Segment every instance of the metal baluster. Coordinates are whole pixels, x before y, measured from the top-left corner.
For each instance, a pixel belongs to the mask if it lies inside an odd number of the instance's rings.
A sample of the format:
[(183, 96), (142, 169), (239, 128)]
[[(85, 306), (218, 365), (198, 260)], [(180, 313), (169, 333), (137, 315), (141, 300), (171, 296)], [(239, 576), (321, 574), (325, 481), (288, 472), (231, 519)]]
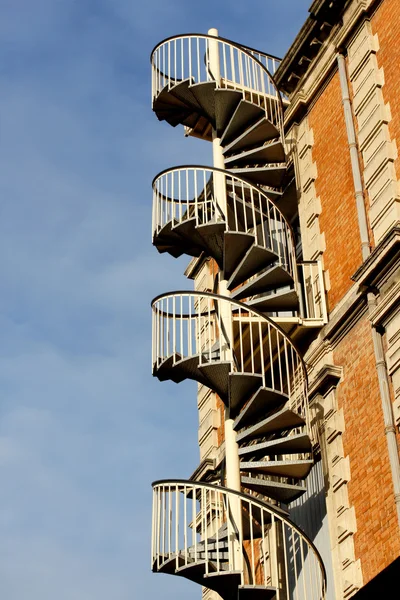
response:
[(188, 559), (188, 555), (187, 534), (188, 525), (187, 518), (187, 504), (188, 500), (187, 493), (187, 488), (186, 483), (183, 488), (183, 500), (184, 522), (184, 543), (185, 561), (185, 565), (187, 565)]
[(192, 68), (191, 49), (191, 38), (189, 37), (190, 38), (186, 38), (188, 43), (189, 61), (189, 75), (190, 85), (192, 82)]
[(291, 390), (290, 371), (290, 367), (288, 359), (287, 348), (287, 342), (286, 338), (283, 338), (284, 340), (285, 364), (286, 362), (286, 373), (288, 389), (287, 394), (288, 392), (289, 397), (291, 397)]
[(197, 523), (196, 500), (196, 489), (197, 488), (193, 487), (192, 496), (192, 546), (194, 546), (194, 550), (195, 554), (194, 559), (196, 563), (197, 561)]
[(251, 371), (253, 375), (255, 372), (255, 363), (254, 358), (255, 350), (255, 346), (253, 342), (253, 330), (252, 326), (253, 322), (252, 317), (250, 312), (249, 314), (249, 318), (250, 338), (250, 343), (251, 363)]
[(260, 359), (260, 369), (262, 377), (263, 387), (267, 386), (266, 385), (266, 378), (265, 376), (266, 366), (264, 354), (264, 344), (262, 332), (262, 325), (260, 320), (258, 317), (259, 333), (259, 337)]
[(294, 568), (295, 588), (296, 600), (299, 600), (298, 585), (298, 579), (296, 554), (295, 533), (292, 529), (291, 534), (292, 547), (293, 559)]
[[(199, 41), (199, 37), (196, 38), (197, 50), (197, 66), (198, 80), (199, 84), (201, 82), (200, 63), (200, 52)], [(206, 59), (207, 61), (207, 56)]]
[(254, 545), (254, 534), (253, 521), (252, 504), (253, 503), (249, 502), (249, 510), (250, 532), (250, 538), (251, 560), (251, 566), (252, 580), (252, 584), (254, 585), (256, 584), (255, 573), (255, 566)]
[(225, 87), (227, 87), (228, 79), (227, 69), (226, 56), (226, 44), (223, 43), (222, 45), (223, 57), (223, 70), (222, 77)]
[(239, 330), (240, 352), (241, 361), (240, 368), (241, 366), (240, 371), (244, 372), (245, 368), (244, 356), (243, 339), (243, 327), (242, 314), (242, 310), (243, 309), (239, 308), (238, 321)]
[(230, 50), (231, 66), (231, 73), (232, 81), (235, 85), (237, 83), (236, 80), (235, 58), (234, 52), (234, 48), (231, 46), (229, 46)]
[(270, 355), (269, 357), (269, 361), (268, 361), (271, 366), (270, 373), (271, 371), (271, 377), (272, 389), (275, 389), (274, 373), (273, 366), (273, 355), (272, 351), (271, 332), (271, 326), (269, 322), (268, 324), (268, 333), (269, 351)]

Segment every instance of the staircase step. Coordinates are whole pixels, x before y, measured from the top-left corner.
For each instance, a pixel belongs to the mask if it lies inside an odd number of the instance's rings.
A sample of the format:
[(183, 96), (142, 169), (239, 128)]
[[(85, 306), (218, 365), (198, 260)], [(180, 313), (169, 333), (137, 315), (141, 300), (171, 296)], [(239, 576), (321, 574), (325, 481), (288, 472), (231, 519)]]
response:
[(258, 459), (272, 454), (276, 455), (304, 453), (311, 452), (312, 447), (309, 436), (305, 433), (304, 433), (294, 435), (275, 439), (250, 446), (247, 446), (239, 449), (239, 456), (243, 457), (249, 460), (254, 459)]
[[(218, 541), (216, 541), (216, 536), (207, 539), (207, 545), (208, 551), (217, 551), (217, 548), (222, 551), (223, 550), (227, 550), (229, 545), (227, 538), (226, 532), (227, 528), (225, 527), (223, 531), (222, 535), (226, 535), (222, 540), (220, 534), (218, 537)], [(187, 550), (189, 553), (194, 554), (197, 552), (205, 552), (205, 539), (197, 542), (196, 546), (194, 545), (190, 546)], [(220, 527), (220, 532), (222, 529)]]
[(283, 163), (285, 160), (285, 155), (281, 140), (278, 138), (246, 150), (233, 154), (230, 156), (225, 156), (225, 164), (229, 169), (231, 164), (239, 166), (243, 164), (276, 163)]
[(172, 257), (177, 258), (184, 254), (195, 257), (199, 257), (204, 250), (204, 249), (197, 246), (188, 246), (188, 244), (184, 242), (182, 243), (174, 242), (173, 244), (169, 244), (165, 241), (160, 242), (157, 240), (152, 243), (157, 249), (160, 254), (168, 252)]
[(190, 87), (193, 83), (193, 78), (191, 79), (186, 79), (177, 84), (171, 89), (170, 94), (174, 96), (177, 100), (181, 101), (184, 105), (190, 107), (198, 112), (201, 106), (198, 102), (195, 97), (191, 92)]
[(215, 114), (216, 128), (218, 136), (222, 135), (222, 134), (229, 122), (237, 106), (242, 98), (242, 92), (234, 90), (222, 89), (217, 89), (215, 92)]
[(160, 253), (167, 252), (174, 256), (180, 256), (185, 253), (191, 256), (199, 256), (204, 249), (204, 244), (198, 245), (193, 244), (193, 240), (188, 239), (188, 237), (181, 235), (177, 226), (173, 227), (171, 221), (167, 222), (159, 232), (153, 236), (153, 245), (157, 248)]
[[(203, 579), (206, 572), (207, 567), (207, 563), (204, 559), (200, 561), (194, 561), (188, 564), (184, 564), (178, 568), (175, 572), (176, 575), (184, 577), (196, 583), (203, 585)], [(212, 565), (210, 569), (213, 569)], [(209, 569), (210, 567), (210, 561), (209, 564)]]
[(238, 587), (241, 581), (241, 573), (238, 571), (230, 571), (213, 573), (209, 572), (208, 575), (204, 575), (203, 585), (216, 592), (225, 600), (231, 600), (236, 597)]
[[(241, 137), (243, 131), (249, 128), (263, 117), (265, 118), (265, 111), (261, 108), (248, 101), (242, 99), (238, 105), (229, 122), (221, 138), (221, 145), (224, 147), (234, 142), (238, 136)], [(268, 138), (264, 138), (265, 141)]]
[(249, 585), (244, 585), (238, 587), (238, 600), (272, 600), (276, 597), (277, 589), (271, 586)]
[(208, 381), (198, 367), (199, 361), (199, 356), (197, 355), (191, 357), (183, 358), (178, 354), (167, 357), (160, 366), (156, 369), (153, 368), (153, 374), (161, 381), (171, 380), (177, 384), (186, 379), (192, 379), (207, 386), (209, 385)]
[(197, 227), (197, 232), (202, 240), (208, 254), (210, 256), (215, 259), (218, 265), (222, 270), (223, 262), (224, 234), (226, 227), (225, 222), (210, 222), (208, 223)]
[(229, 279), (243, 257), (254, 242), (254, 237), (252, 234), (237, 232), (228, 232), (225, 233), (224, 240), (224, 259), (223, 267), (225, 279)]
[(158, 244), (154, 244), (160, 254), (167, 253), (168, 253), (175, 258), (179, 258), (182, 254), (186, 253), (184, 251), (174, 246), (159, 246)]
[(196, 226), (196, 217), (191, 217), (193, 218), (186, 219), (174, 227), (173, 230), (175, 232), (190, 245), (194, 244), (200, 247), (204, 250), (206, 250), (203, 237), (199, 234), (198, 229)]
[(294, 289), (290, 289), (286, 290), (280, 290), (267, 294), (262, 294), (253, 298), (247, 302), (247, 305), (251, 306), (262, 312), (268, 312), (297, 311), (299, 307), (298, 295)]
[(229, 552), (227, 549), (223, 550), (210, 550), (208, 547), (206, 552), (206, 549), (202, 550), (188, 549), (187, 553), (190, 558), (197, 561), (204, 560), (214, 561), (218, 564), (225, 563), (229, 560)]
[(235, 420), (234, 425), (234, 429), (237, 430), (245, 426), (254, 425), (262, 415), (264, 415), (275, 409), (279, 406), (284, 406), (288, 399), (287, 395), (266, 387), (260, 387)]
[(313, 465), (313, 460), (288, 460), (266, 461), (256, 461), (240, 462), (240, 469), (243, 471), (253, 472), (299, 479), (304, 479), (308, 474)]
[(277, 163), (272, 165), (268, 163), (262, 163), (257, 165), (250, 165), (238, 167), (229, 166), (230, 173), (231, 172), (238, 175), (257, 185), (264, 185), (278, 188), (282, 185), (286, 172), (286, 163)]
[(195, 128), (201, 117), (201, 115), (197, 112), (191, 111), (189, 115), (183, 119), (181, 124), (187, 127), (191, 128)]
[[(253, 244), (246, 253), (239, 264), (234, 271), (228, 281), (227, 288), (231, 290), (245, 281), (255, 274), (269, 266), (278, 259), (278, 255), (266, 248), (255, 244)], [(233, 293), (231, 297), (239, 297)]]
[(256, 492), (283, 503), (287, 504), (298, 498), (306, 492), (306, 487), (299, 484), (295, 485), (293, 484), (277, 482), (270, 479), (263, 479), (255, 477), (241, 475), (241, 480), (242, 486), (252, 491)]
[(228, 389), (229, 374), (232, 368), (231, 362), (218, 361), (213, 361), (212, 363), (206, 364), (202, 364), (199, 368), (204, 380), (208, 383), (204, 383), (217, 393), (225, 404), (228, 404), (229, 399), (228, 394), (229, 390)]
[(230, 414), (231, 418), (235, 418), (243, 405), (262, 383), (262, 376), (257, 374), (235, 373), (231, 373), (229, 376), (229, 400)]
[[(232, 291), (231, 298), (239, 299), (246, 298), (274, 289), (292, 284), (293, 280), (291, 276), (284, 268), (279, 265), (273, 265), (236, 290)], [(232, 289), (236, 285), (235, 281), (229, 281), (228, 285), (228, 289)]]
[(153, 111), (157, 113), (161, 110), (165, 110), (166, 107), (175, 108), (188, 108), (191, 106), (183, 98), (179, 98), (176, 93), (176, 89), (182, 84), (182, 82), (171, 88), (165, 86), (154, 100), (153, 103)]
[(215, 101), (214, 96), (216, 83), (212, 81), (208, 82), (194, 84), (190, 86), (190, 91), (194, 96), (197, 102), (201, 107), (202, 112), (208, 119), (211, 124), (215, 127)]
[(185, 109), (166, 111), (160, 111), (156, 113), (159, 120), (164, 120), (173, 127), (182, 124), (192, 113), (191, 109), (185, 107)]
[[(304, 419), (298, 414), (286, 407), (276, 412), (254, 425), (246, 429), (237, 435), (237, 441), (239, 442), (252, 439), (261, 436), (281, 431), (288, 430), (305, 425)], [(239, 427), (234, 424), (234, 428), (236, 431)]]
[(175, 574), (177, 569), (185, 565), (185, 559), (183, 555), (178, 553), (178, 554), (171, 554), (165, 555), (165, 559), (161, 562), (159, 567), (157, 569), (157, 562), (153, 563), (152, 570), (156, 572), (171, 574)]
[(237, 152), (240, 150), (249, 149), (279, 136), (279, 133), (274, 125), (273, 125), (266, 119), (264, 109), (258, 109), (258, 118), (255, 122), (249, 123), (246, 129), (238, 129), (236, 137), (228, 142), (223, 144), (224, 148), (223, 152), (225, 156), (229, 156), (233, 152)]

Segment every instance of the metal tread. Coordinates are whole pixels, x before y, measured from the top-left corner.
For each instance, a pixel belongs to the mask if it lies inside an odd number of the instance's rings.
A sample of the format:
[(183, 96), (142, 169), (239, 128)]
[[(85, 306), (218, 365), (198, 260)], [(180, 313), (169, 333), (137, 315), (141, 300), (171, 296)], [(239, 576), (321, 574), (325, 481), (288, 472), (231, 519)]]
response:
[[(255, 243), (247, 250), (247, 251), (228, 280), (227, 288), (231, 290), (262, 270), (265, 269), (278, 260), (278, 254), (269, 249)], [(237, 297), (233, 293), (231, 297)]]
[[(258, 423), (237, 434), (237, 441), (239, 442), (272, 433), (291, 429), (305, 425), (305, 421), (302, 416), (292, 410), (287, 406), (286, 406), (280, 410), (274, 412)], [(234, 423), (233, 427), (237, 431), (241, 424)]]
[[(293, 283), (293, 279), (289, 272), (282, 266), (278, 264), (274, 264), (264, 270), (259, 274), (236, 290), (232, 291), (231, 296), (236, 299), (248, 298), (257, 294), (271, 290), (275, 290), (281, 287), (289, 285)], [(237, 285), (233, 279), (233, 275), (228, 283), (228, 289), (233, 290), (231, 289)]]
[(245, 402), (256, 392), (262, 382), (262, 376), (257, 374), (243, 373), (229, 373), (229, 405), (231, 418), (235, 418)]
[(265, 387), (260, 387), (234, 421), (234, 429), (237, 430), (243, 427), (253, 425), (256, 423), (261, 416), (271, 412), (272, 409), (275, 409), (280, 406), (284, 406), (289, 399), (287, 394)]
[(246, 461), (240, 462), (240, 469), (243, 471), (254, 472), (298, 479), (303, 479), (307, 476), (315, 461), (308, 459), (298, 459), (296, 460), (292, 459), (290, 460), (260, 461)]
[(256, 477), (241, 475), (241, 482), (242, 486), (254, 492), (259, 493), (283, 503), (287, 504), (298, 498), (306, 492), (306, 487), (298, 483), (296, 484), (284, 483), (267, 479), (263, 479)]
[(228, 124), (237, 106), (242, 98), (242, 93), (236, 90), (220, 89), (215, 89), (215, 119), (217, 134), (221, 135)]
[(248, 457), (254, 459), (272, 454), (290, 454), (307, 453), (311, 452), (312, 447), (310, 439), (307, 433), (300, 433), (291, 436), (281, 437), (249, 446), (246, 446), (239, 449), (239, 456)]
[(242, 136), (244, 131), (251, 127), (256, 122), (263, 118), (265, 119), (265, 110), (257, 106), (246, 100), (242, 99), (234, 112), (221, 137), (221, 145), (224, 147), (234, 142), (238, 136)]
[(268, 312), (297, 311), (299, 307), (299, 302), (298, 295), (294, 288), (285, 290), (278, 290), (263, 294), (258, 295), (249, 299), (246, 304), (253, 307), (262, 312)]
[(232, 365), (230, 361), (213, 361), (207, 364), (203, 364), (199, 366), (199, 370), (210, 388), (217, 393), (225, 404), (228, 404), (229, 400), (229, 382), (228, 376), (232, 368)]
[(224, 237), (224, 259), (223, 266), (225, 279), (229, 279), (232, 274), (246, 253), (254, 242), (254, 235), (245, 232), (227, 231)]
[(239, 134), (227, 144), (225, 142), (223, 151), (224, 155), (228, 155), (233, 152), (237, 152), (246, 148), (252, 148), (258, 144), (263, 143), (274, 138), (278, 135), (278, 131), (267, 119), (264, 111), (260, 109), (258, 120), (252, 123), (248, 123), (247, 127), (241, 130)]
[(278, 188), (282, 185), (286, 172), (286, 166), (279, 163), (276, 165), (272, 165), (268, 163), (252, 165), (249, 164), (238, 167), (230, 166), (229, 169), (232, 173), (236, 174), (246, 179), (252, 183), (255, 183), (261, 185), (265, 185)]
[(215, 127), (215, 102), (214, 95), (216, 84), (213, 80), (209, 82), (196, 83), (189, 86), (190, 91), (194, 96), (197, 102), (200, 106), (203, 113), (208, 119), (211, 124)]
[(225, 165), (229, 166), (231, 164), (240, 166), (242, 164), (250, 164), (254, 162), (257, 164), (262, 163), (284, 163), (285, 159), (285, 156), (282, 144), (279, 138), (274, 138), (274, 139), (253, 147), (225, 157)]

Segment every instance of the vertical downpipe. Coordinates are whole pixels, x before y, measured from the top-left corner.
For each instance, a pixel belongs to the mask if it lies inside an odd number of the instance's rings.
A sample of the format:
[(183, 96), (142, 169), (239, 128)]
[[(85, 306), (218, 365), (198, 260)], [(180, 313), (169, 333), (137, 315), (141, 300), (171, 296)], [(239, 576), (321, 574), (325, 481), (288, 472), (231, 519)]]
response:
[[(375, 357), (384, 421), (384, 425), (394, 489), (394, 498), (396, 506), (399, 528), (400, 526), (400, 468), (399, 453), (396, 436), (396, 431), (389, 389), (389, 379), (385, 359), (382, 335), (372, 324), (372, 335)], [(368, 232), (367, 219), (362, 182), (356, 135), (348, 85), (346, 64), (344, 54), (338, 54), (337, 59), (342, 95), (342, 99), (349, 146), (359, 227), (360, 232), (362, 257), (365, 262), (371, 252)], [(369, 314), (373, 312), (377, 304), (375, 295), (369, 291), (367, 295)]]
[[(236, 433), (233, 428), (233, 420), (230, 415), (229, 407), (225, 407), (225, 418), (224, 422), (225, 434), (226, 478), (226, 487), (241, 492), (239, 453), (236, 438)], [(233, 363), (233, 339), (231, 306), (228, 300), (220, 302), (221, 319), (225, 327), (227, 339), (222, 342), (221, 353), (221, 360), (227, 360)], [(229, 504), (234, 522), (239, 533), (232, 542), (233, 569), (241, 570), (241, 550), (239, 542), (241, 538), (241, 513), (240, 500), (235, 498)], [(227, 224), (227, 199), (225, 174), (218, 172), (214, 172), (214, 188), (215, 200)], [(220, 69), (218, 40), (209, 39), (209, 69), (218, 86), (220, 79)], [(213, 158), (213, 167), (220, 169), (225, 169), (223, 153), (218, 132), (213, 128), (212, 136)], [(227, 282), (224, 278), (219, 281), (219, 294), (229, 299), (230, 293), (227, 288)], [(208, 31), (208, 35), (218, 38), (218, 30), (213, 28)]]

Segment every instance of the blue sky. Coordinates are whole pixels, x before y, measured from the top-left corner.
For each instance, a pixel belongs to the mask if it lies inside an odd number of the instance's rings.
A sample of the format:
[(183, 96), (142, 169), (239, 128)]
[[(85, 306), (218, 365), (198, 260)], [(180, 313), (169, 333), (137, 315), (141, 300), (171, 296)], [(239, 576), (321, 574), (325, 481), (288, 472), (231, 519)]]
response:
[(180, 0), (141, 2), (129, 0), (0, 0), (0, 183), (1, 327), (0, 362), (0, 592), (4, 600), (126, 600), (136, 598), (160, 598), (178, 600), (201, 596), (193, 583), (150, 573), (151, 481), (159, 478), (188, 477), (198, 465), (196, 400), (194, 384), (161, 384), (151, 378), (151, 346), (150, 299), (161, 292), (191, 287), (182, 274), (188, 261), (158, 255), (151, 245), (151, 180), (161, 169), (187, 163), (211, 164), (211, 149), (204, 141), (184, 139), (182, 131), (158, 122), (150, 107), (150, 51), (157, 42), (170, 35), (219, 28), (220, 35), (282, 57), (305, 20), (310, 0), (257, 0), (251, 3), (203, 0), (200, 4)]

